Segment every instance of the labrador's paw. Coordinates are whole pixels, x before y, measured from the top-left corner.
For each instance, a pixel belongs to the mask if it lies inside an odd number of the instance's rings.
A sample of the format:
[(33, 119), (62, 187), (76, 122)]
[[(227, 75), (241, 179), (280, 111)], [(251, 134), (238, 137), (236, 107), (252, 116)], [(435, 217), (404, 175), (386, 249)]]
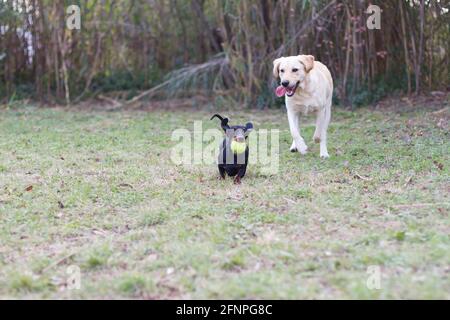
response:
[(293, 153), (297, 152), (297, 148), (295, 142), (296, 141), (293, 141), (290, 148), (290, 152), (294, 152)]
[(326, 159), (330, 157), (328, 153), (329, 152), (322, 152), (321, 151), (320, 156), (322, 159)]
[(305, 145), (301, 146), (299, 149), (298, 147), (298, 152), (303, 155), (307, 154), (308, 147)]

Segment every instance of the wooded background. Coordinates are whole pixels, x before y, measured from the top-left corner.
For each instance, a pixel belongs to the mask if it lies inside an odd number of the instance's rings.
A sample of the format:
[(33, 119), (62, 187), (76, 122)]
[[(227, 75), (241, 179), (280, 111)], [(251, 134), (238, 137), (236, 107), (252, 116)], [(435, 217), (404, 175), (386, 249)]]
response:
[[(439, 90), (449, 91), (450, 65), (450, 27), (449, 2), (436, 0), (332, 1), (310, 0), (250, 0), (246, 1), (196, 0), (97, 0), (75, 1), (31, 0), (0, 0), (0, 100), (5, 102), (17, 99), (30, 98), (44, 102), (72, 104), (91, 97), (102, 95), (117, 99), (159, 98), (200, 94), (211, 96), (215, 99), (232, 99), (250, 107), (264, 107), (274, 104), (272, 69), (272, 59), (284, 55), (311, 54), (329, 66), (335, 81), (335, 102), (347, 105), (360, 105), (370, 103), (392, 93), (414, 94)], [(66, 8), (73, 3), (81, 7), (81, 30), (70, 30), (65, 26)], [(366, 9), (371, 3), (381, 6), (381, 30), (368, 30)]]

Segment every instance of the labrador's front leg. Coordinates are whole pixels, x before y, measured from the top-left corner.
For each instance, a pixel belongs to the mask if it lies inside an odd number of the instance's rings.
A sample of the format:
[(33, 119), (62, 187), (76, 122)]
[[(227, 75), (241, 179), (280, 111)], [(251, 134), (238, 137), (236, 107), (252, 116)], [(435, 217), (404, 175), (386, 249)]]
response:
[(331, 106), (331, 102), (330, 105), (318, 111), (315, 131), (314, 136), (314, 141), (320, 143), (320, 158), (330, 158), (327, 149), (327, 131), (329, 124), (330, 120)]
[(306, 154), (307, 150), (307, 146), (304, 141), (300, 134), (299, 121), (299, 114), (288, 109), (287, 112), (290, 130), (292, 138), (293, 138), (293, 142), (291, 146), (291, 151), (295, 151), (296, 150), (302, 154)]

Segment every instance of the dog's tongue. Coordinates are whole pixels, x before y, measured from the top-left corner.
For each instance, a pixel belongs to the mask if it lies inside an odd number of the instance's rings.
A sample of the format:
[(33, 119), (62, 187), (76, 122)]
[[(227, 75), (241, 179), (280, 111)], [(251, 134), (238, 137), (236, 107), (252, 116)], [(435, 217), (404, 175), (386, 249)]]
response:
[(286, 91), (285, 87), (281, 86), (279, 86), (277, 87), (275, 92), (278, 97), (281, 97), (285, 95)]

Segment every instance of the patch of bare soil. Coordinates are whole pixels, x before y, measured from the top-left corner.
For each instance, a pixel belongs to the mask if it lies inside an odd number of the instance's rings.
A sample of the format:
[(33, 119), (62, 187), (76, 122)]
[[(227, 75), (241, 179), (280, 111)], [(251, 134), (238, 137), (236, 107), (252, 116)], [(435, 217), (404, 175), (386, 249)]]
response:
[(444, 116), (448, 119), (450, 112), (450, 91), (445, 92), (443, 91), (433, 91), (426, 95), (397, 97), (389, 97), (380, 101), (375, 105), (375, 109), (381, 111), (404, 112), (413, 112), (425, 109), (429, 111), (432, 111), (438, 115)]
[(99, 94), (92, 98), (90, 98), (68, 106), (49, 102), (40, 106), (45, 107), (84, 111), (149, 111), (164, 110), (173, 111), (177, 110), (184, 111), (195, 110), (206, 106), (211, 100), (211, 98), (204, 94), (197, 94), (187, 97), (176, 97), (172, 98), (154, 97), (151, 99), (143, 99), (127, 105), (127, 99), (123, 92), (112, 92), (114, 93), (103, 94)]

